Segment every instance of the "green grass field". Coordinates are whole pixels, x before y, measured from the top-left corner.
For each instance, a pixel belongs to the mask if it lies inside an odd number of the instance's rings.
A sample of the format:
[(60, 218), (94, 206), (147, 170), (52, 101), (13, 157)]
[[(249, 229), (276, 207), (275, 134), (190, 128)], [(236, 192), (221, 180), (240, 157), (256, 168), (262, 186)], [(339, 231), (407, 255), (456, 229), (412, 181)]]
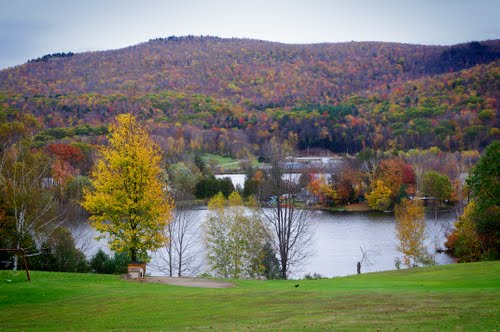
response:
[[(226, 157), (218, 155), (207, 153), (202, 158), (207, 164), (214, 163), (219, 167), (220, 167), (219, 171), (226, 172), (231, 172), (238, 171), (242, 172), (240, 165), (240, 160), (229, 157)], [(253, 159), (252, 166), (257, 167), (260, 165), (258, 161)]]
[(236, 287), (224, 289), (206, 289), (143, 283), (126, 282), (117, 276), (83, 274), (32, 272), (32, 282), (27, 282), (24, 272), (0, 271), (0, 331), (61, 330), (95, 331), (102, 330), (148, 330), (179, 331), (183, 330), (280, 331), (457, 331), (498, 331), (500, 327), (500, 261), (485, 263), (462, 264), (368, 274), (330, 279), (290, 281), (234, 281)]
[(236, 170), (240, 168), (239, 160), (228, 157), (224, 157), (219, 155), (209, 154), (207, 153), (202, 157), (205, 162), (209, 164), (212, 161), (220, 167), (226, 170)]

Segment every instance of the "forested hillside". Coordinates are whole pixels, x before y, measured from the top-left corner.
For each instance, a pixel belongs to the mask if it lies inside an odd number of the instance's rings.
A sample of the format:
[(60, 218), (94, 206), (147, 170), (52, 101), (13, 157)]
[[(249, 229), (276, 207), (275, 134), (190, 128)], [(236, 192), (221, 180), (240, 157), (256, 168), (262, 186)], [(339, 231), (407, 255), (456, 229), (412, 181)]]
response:
[(404, 149), (437, 146), (444, 150), (481, 149), (499, 135), (499, 118), (498, 113), (500, 41), (475, 42), (447, 47), (371, 42), (301, 45), (291, 45), (254, 40), (188, 36), (161, 38), (119, 50), (75, 54), (70, 52), (48, 55), (0, 72), (1, 107), (13, 118), (18, 114), (33, 114), (42, 125), (35, 139), (40, 147), (51, 141), (67, 138), (90, 142), (104, 132), (111, 118), (120, 113), (131, 112), (149, 121), (158, 140), (166, 150), (198, 149), (226, 155), (239, 156), (247, 151), (259, 155), (262, 143), (272, 137), (295, 138), (300, 149), (319, 147), (336, 152), (356, 152), (368, 147), (386, 150), (392, 148)]
[[(307, 205), (314, 209), (354, 208), (390, 211), (410, 196), (433, 197), (430, 207), (437, 217), (439, 210), (452, 208), (461, 218), (456, 231), (449, 236), (447, 246), (463, 261), (498, 258), (498, 201), (485, 199), (483, 193), (496, 188), (492, 171), (498, 169), (497, 156), (500, 133), (500, 40), (471, 43), (445, 47), (373, 42), (303, 45), (290, 45), (252, 40), (205, 37), (169, 37), (118, 50), (98, 52), (47, 54), (16, 67), (0, 71), (0, 243), (3, 248), (25, 248), (32, 257), (30, 266), (43, 270), (88, 271), (90, 267), (83, 252), (76, 249), (70, 230), (87, 218), (80, 207), (87, 188), (95, 187), (95, 167), (99, 152), (114, 139), (107, 135), (122, 113), (130, 113), (130, 123), (141, 122), (133, 132), (147, 133), (162, 151), (162, 166), (177, 207), (206, 201), (219, 192), (229, 197), (235, 189), (230, 179), (217, 179), (213, 173), (224, 171), (209, 154), (237, 158), (228, 162), (246, 173), (244, 188), (235, 188), (245, 197), (256, 196), (260, 205), (293, 208)], [(321, 154), (330, 152), (350, 154), (334, 165), (307, 165), (298, 181), (281, 181), (283, 172), (297, 165), (286, 158), (300, 154)], [(118, 272), (125, 256), (108, 257), (96, 254), (97, 259), (115, 266), (112, 271)], [(280, 256), (280, 277), (287, 278), (288, 257)], [(3, 255), (0, 259), (17, 268), (18, 260)], [(425, 264), (432, 262), (421, 249), (418, 259)], [(225, 198), (221, 196), (213, 206), (225, 206)], [(131, 147), (120, 140), (119, 148), (129, 151)], [(281, 253), (284, 244), (274, 245), (272, 250)], [(470, 172), (473, 176), (465, 187), (464, 176)], [(267, 172), (277, 164), (282, 170)], [(129, 156), (130, 161), (149, 158)], [(479, 158), (478, 169), (472, 167)]]

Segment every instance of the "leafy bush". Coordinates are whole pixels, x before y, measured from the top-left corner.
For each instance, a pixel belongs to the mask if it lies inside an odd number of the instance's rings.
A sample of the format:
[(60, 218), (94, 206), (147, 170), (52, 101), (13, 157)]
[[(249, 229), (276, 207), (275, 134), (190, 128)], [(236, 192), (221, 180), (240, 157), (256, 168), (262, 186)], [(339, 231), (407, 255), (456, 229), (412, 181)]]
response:
[(90, 262), (91, 271), (95, 273), (106, 274), (123, 274), (127, 272), (127, 266), (128, 258), (127, 254), (123, 253), (115, 253), (113, 258), (105, 253), (101, 248), (99, 250), (92, 258)]
[(200, 199), (209, 198), (214, 196), (221, 192), (226, 198), (234, 191), (234, 187), (230, 179), (231, 178), (216, 179), (213, 175), (203, 179), (196, 184), (195, 193), (196, 197)]
[(323, 279), (327, 278), (317, 273), (313, 273), (312, 275), (308, 273), (306, 275), (305, 273), (304, 279), (307, 280)]
[(276, 252), (270, 243), (266, 242), (263, 249), (263, 254), (262, 263), (264, 266), (264, 270), (263, 274), (266, 279), (281, 279), (280, 268), (279, 261), (276, 256)]
[(65, 228), (61, 227), (54, 232), (42, 245), (37, 256), (35, 255), (29, 258), (28, 263), (30, 269), (46, 271), (73, 272), (89, 272), (89, 266), (85, 256), (80, 250), (76, 248), (74, 240), (69, 230)]

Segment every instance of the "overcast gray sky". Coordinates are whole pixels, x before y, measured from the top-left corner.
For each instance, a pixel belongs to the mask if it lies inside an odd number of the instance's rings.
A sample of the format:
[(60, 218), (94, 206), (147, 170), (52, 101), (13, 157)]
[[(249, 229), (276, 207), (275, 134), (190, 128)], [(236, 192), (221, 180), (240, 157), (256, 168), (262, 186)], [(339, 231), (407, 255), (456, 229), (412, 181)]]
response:
[(0, 0), (0, 68), (11, 67), (49, 53), (73, 51), (78, 52), (121, 48), (159, 37), (191, 35), (204, 35), (251, 38), (288, 43), (304, 43), (354, 41), (388, 41), (418, 44), (437, 44), (446, 45), (477, 40), (500, 39), (500, 0), (324, 0), (162, 0)]

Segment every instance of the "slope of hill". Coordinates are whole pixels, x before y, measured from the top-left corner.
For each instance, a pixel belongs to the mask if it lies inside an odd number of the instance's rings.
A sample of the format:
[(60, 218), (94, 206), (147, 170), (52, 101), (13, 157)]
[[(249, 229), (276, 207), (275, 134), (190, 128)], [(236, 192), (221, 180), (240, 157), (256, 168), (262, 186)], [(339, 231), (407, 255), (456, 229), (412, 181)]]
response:
[(32, 282), (28, 283), (22, 273), (0, 270), (0, 330), (35, 330), (39, 331), (72, 330), (212, 330), (220, 331), (249, 330), (267, 331), (272, 330), (299, 331), (351, 330), (448, 331), (493, 331), (498, 328), (500, 292), (498, 286), (500, 273), (500, 262), (460, 264), (358, 275), (334, 279), (274, 281), (238, 280), (235, 288), (208, 289), (123, 281), (117, 276), (88, 274), (32, 272)]
[[(392, 146), (407, 148), (434, 144), (446, 149), (480, 148), (498, 135), (498, 90), (500, 40), (477, 42), (447, 47), (371, 42), (358, 42), (331, 44), (291, 45), (244, 39), (222, 39), (214, 37), (168, 37), (118, 50), (77, 54), (63, 53), (45, 56), (24, 65), (0, 71), (0, 91), (4, 91), (3, 104), (16, 110), (34, 114), (47, 128), (74, 128), (51, 137), (50, 132), (41, 133), (40, 140), (59, 139), (86, 130), (80, 126), (98, 126), (107, 123), (116, 113), (131, 112), (154, 121), (155, 132), (162, 137), (170, 136), (181, 137), (187, 142), (195, 141), (208, 151), (236, 155), (242, 146), (255, 153), (271, 135), (288, 136), (297, 133), (300, 147), (324, 147), (336, 152), (357, 151), (366, 146), (385, 149)], [(402, 141), (401, 134), (408, 134)]]
[(31, 95), (45, 95), (94, 93), (107, 94), (123, 93), (128, 94), (156, 93), (167, 90), (198, 93), (237, 100), (248, 99), (256, 103), (268, 103), (289, 104), (297, 100), (308, 100), (314, 102), (326, 101), (330, 98), (340, 98), (351, 93), (371, 88), (382, 83), (418, 78), (425, 75), (456, 71), (482, 63), (487, 63), (498, 58), (500, 54), (500, 41), (495, 41), (446, 47), (370, 42), (304, 45), (291, 45), (252, 40), (232, 39), (223, 39), (212, 37), (186, 37), (159, 39), (119, 50), (58, 55), (2, 71), (0, 75), (0, 89)]

